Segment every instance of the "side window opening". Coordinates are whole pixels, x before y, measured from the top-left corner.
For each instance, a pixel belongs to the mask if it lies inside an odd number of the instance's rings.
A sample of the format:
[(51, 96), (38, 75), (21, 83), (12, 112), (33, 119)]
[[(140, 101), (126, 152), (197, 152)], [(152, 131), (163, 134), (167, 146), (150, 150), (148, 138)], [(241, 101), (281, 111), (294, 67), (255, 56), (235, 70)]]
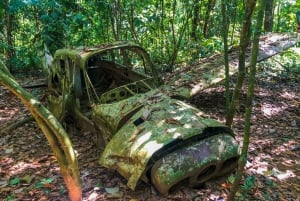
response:
[(62, 74), (65, 74), (65, 62), (62, 58), (60, 61), (60, 69)]
[(82, 74), (79, 66), (76, 66), (76, 62), (73, 59), (69, 58), (68, 61), (68, 65), (70, 81), (72, 84), (74, 92), (76, 97), (81, 97), (83, 94), (83, 90), (82, 83), (85, 83), (83, 82), (82, 81)]
[[(93, 56), (89, 58), (86, 62), (86, 75), (84, 75), (86, 84), (92, 85), (90, 90), (97, 97), (99, 97), (114, 89), (121, 87), (125, 85), (129, 87), (126, 93), (131, 90), (130, 88), (136, 85), (131, 86), (130, 84), (150, 77), (145, 74), (147, 69), (145, 60), (143, 56), (139, 51), (139, 49), (129, 48), (124, 48), (122, 49), (115, 49), (103, 52)], [(119, 98), (115, 98), (118, 99), (123, 99), (132, 95), (128, 94), (126, 95), (122, 94), (124, 90), (117, 93)], [(150, 89), (138, 88), (140, 89), (132, 89), (136, 92), (142, 93)], [(109, 98), (114, 100), (114, 97)]]
[(61, 91), (61, 89), (60, 85), (59, 81), (60, 83), (58, 75), (56, 73), (52, 75), (51, 81), (49, 86), (51, 87), (49, 88), (57, 89), (55, 90), (60, 89), (59, 91)]
[(59, 95), (62, 91), (62, 76), (64, 73), (64, 71), (62, 71), (62, 66), (64, 70), (64, 60), (60, 60), (62, 59), (55, 61), (53, 70), (51, 68), (52, 74), (51, 79), (49, 83), (49, 87), (55, 90), (55, 91), (59, 93), (56, 95)]

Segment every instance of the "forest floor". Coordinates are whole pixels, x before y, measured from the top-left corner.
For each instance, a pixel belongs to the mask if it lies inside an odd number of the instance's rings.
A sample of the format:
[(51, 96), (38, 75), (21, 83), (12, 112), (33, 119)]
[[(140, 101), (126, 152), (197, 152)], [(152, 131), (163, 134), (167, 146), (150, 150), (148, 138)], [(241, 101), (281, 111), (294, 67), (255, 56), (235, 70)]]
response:
[[(259, 72), (257, 86), (253, 103), (253, 112), (251, 128), (251, 139), (247, 164), (241, 189), (236, 196), (237, 200), (273, 200), (300, 201), (300, 93), (299, 80), (288, 77), (283, 77), (273, 73), (271, 69), (265, 69)], [(52, 153), (47, 141), (35, 122), (31, 121), (12, 131), (0, 134), (0, 200), (68, 200), (67, 192), (56, 160)], [(128, 200), (132, 201), (139, 200), (192, 200), (196, 201), (215, 200), (226, 200), (235, 174), (228, 175), (208, 182), (200, 188), (196, 189), (183, 186), (163, 198), (150, 185), (140, 182), (134, 192), (126, 186), (126, 180), (120, 176), (117, 172), (100, 167), (98, 161), (100, 153), (88, 137), (73, 131), (69, 133), (78, 156), (84, 200)], [(191, 104), (202, 110), (210, 117), (224, 122), (225, 102), (224, 88), (221, 83), (214, 87), (206, 90), (197, 95), (191, 100)], [(29, 112), (18, 99), (0, 85), (0, 128), (29, 116)], [(246, 86), (242, 95), (233, 126), (238, 142), (242, 142), (244, 124), (243, 117), (245, 109), (244, 105), (246, 97)], [(46, 89), (40, 88), (30, 90), (35, 95), (41, 98)], [(24, 84), (32, 82), (31, 77), (17, 79)]]

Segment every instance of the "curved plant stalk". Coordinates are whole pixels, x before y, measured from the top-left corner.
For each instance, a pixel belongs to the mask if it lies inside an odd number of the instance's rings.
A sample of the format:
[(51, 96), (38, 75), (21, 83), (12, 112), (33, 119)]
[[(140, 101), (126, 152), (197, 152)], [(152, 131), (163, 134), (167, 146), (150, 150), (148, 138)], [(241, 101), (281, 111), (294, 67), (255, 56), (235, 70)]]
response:
[(21, 87), (15, 80), (1, 60), (0, 61), (0, 84), (4, 85), (4, 86), (20, 99), (22, 103), (26, 106), (33, 116), (44, 133), (59, 164), (61, 172), (68, 190), (70, 200), (75, 201), (80, 201), (82, 196), (78, 165), (77, 158), (73, 149), (72, 144), (67, 134), (64, 129), (56, 118), (37, 100), (28, 92)]

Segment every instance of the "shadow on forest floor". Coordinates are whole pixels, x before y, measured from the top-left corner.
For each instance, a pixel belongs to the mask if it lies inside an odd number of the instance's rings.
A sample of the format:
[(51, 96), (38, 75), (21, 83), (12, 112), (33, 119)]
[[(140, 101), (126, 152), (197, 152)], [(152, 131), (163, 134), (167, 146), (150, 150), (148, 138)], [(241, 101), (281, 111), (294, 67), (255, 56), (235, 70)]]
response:
[[(299, 84), (292, 81), (275, 80), (275, 78), (268, 81), (261, 79), (255, 91), (254, 104), (251, 128), (251, 141), (249, 149), (249, 155), (243, 185), (237, 196), (238, 200), (299, 200), (300, 184), (300, 163), (299, 159), (300, 153), (299, 123), (300, 107), (300, 93)], [(51, 151), (47, 141), (35, 122), (30, 122), (9, 133), (1, 134), (0, 139), (0, 200), (68, 200), (67, 194), (63, 180), (60, 174), (58, 165)], [(100, 167), (98, 161), (100, 153), (91, 142), (88, 136), (84, 133), (78, 133), (74, 130), (69, 131), (74, 147), (78, 154), (84, 200), (109, 200), (105, 188), (117, 188), (123, 193), (122, 200), (225, 200), (233, 179), (232, 175), (225, 176), (208, 182), (199, 189), (194, 189), (184, 186), (164, 197), (159, 196), (151, 186), (143, 183), (138, 184), (136, 191), (131, 191), (126, 185), (126, 181), (117, 172)], [(208, 89), (195, 96), (190, 102), (210, 116), (224, 122), (225, 106), (224, 88), (220, 84), (212, 88)], [(28, 110), (8, 91), (0, 87), (0, 120), (1, 126), (21, 119), (29, 115)], [(233, 127), (239, 141), (242, 142), (243, 129), (244, 125), (243, 116), (245, 109), (244, 105), (246, 97), (244, 89)], [(47, 89), (37, 89), (40, 91), (32, 93), (42, 94)]]

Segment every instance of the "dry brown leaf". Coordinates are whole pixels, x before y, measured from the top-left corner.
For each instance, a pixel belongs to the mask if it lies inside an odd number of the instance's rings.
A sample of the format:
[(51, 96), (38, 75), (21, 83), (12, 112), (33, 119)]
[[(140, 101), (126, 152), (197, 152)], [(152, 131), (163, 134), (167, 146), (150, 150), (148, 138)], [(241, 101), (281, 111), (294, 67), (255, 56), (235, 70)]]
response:
[(181, 123), (177, 120), (172, 118), (168, 118), (164, 120), (166, 121), (166, 123), (170, 124), (174, 124), (181, 125)]

